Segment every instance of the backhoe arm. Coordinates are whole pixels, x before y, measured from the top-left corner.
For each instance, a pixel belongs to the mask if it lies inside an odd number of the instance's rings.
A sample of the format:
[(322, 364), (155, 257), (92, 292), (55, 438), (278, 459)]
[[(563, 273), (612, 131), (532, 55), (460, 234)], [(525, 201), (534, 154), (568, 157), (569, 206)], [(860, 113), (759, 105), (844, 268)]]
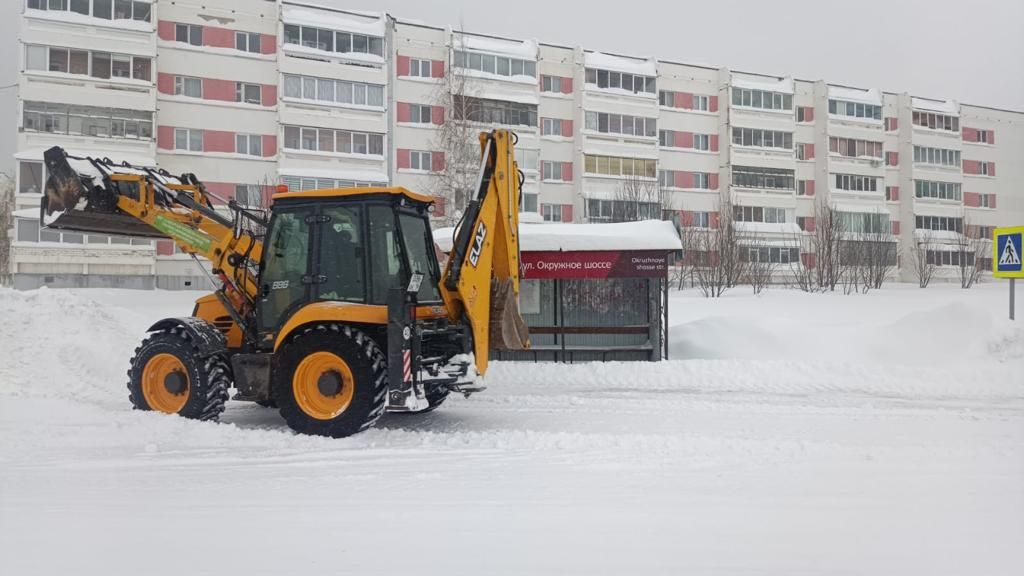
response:
[(461, 225), (457, 228), (452, 250), (441, 281), (441, 289), (453, 322), (465, 317), (472, 330), (475, 361), (478, 370), (482, 375), (487, 369), (490, 349), (521, 350), (529, 347), (527, 328), (519, 312), (518, 301), (520, 274), (518, 223), (521, 177), (514, 156), (514, 134), (508, 130), (496, 130), (480, 134), (481, 164), (477, 194), (467, 206)]

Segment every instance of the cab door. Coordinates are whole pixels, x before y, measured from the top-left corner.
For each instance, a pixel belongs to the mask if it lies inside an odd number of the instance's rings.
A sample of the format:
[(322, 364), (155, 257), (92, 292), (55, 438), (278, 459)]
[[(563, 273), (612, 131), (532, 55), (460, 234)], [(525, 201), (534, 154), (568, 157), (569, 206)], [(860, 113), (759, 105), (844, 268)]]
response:
[(311, 222), (315, 221), (315, 206), (298, 206), (276, 208), (265, 242), (260, 277), (260, 298), (258, 302), (258, 326), (260, 332), (272, 331), (281, 325), (292, 312), (310, 299), (310, 277), (312, 246), (313, 241)]

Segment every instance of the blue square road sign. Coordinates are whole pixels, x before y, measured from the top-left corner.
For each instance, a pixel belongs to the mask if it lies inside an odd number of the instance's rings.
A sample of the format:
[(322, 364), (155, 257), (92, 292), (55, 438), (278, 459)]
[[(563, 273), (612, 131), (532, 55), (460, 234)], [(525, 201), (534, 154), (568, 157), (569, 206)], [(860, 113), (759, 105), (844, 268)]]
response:
[(996, 228), (993, 235), (993, 273), (994, 277), (1013, 278), (1024, 278), (1024, 266), (1022, 266), (1022, 257), (1024, 253), (1021, 248), (1024, 243), (1024, 227), (1015, 227), (1011, 228)]

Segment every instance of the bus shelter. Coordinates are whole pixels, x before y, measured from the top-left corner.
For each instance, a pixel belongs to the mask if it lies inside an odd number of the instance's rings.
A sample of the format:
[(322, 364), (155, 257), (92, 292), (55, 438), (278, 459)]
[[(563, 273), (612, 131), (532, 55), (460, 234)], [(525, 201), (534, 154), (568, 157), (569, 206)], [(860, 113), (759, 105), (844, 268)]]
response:
[[(531, 349), (524, 351), (493, 351), (493, 358), (504, 360), (575, 362), (589, 361), (660, 360), (668, 356), (668, 256), (682, 248), (679, 236), (670, 221), (651, 221), (599, 224), (572, 224), (568, 223), (520, 224), (521, 275), (520, 310), (530, 330)], [(434, 235), (439, 247), (445, 253), (451, 249), (453, 229), (439, 229)]]

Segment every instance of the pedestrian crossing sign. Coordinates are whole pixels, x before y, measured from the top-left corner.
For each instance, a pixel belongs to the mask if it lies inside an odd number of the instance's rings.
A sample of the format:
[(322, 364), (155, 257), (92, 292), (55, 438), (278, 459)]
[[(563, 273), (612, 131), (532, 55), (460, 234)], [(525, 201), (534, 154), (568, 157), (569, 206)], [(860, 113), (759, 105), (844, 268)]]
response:
[(1024, 278), (1024, 267), (1022, 267), (1022, 239), (1024, 239), (1024, 226), (1007, 228), (995, 228), (993, 239), (993, 276), (1004, 278)]

